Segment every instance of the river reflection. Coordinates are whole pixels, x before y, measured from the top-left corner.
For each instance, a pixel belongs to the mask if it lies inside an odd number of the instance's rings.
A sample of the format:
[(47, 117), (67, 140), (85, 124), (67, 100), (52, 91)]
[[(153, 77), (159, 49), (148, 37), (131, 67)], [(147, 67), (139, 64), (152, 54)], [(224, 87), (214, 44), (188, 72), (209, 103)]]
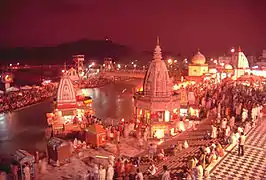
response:
[[(44, 139), (45, 130), (47, 127), (46, 117), (45, 114), (53, 111), (53, 106), (50, 101), (46, 101), (11, 113), (4, 114), (0, 114), (0, 153), (8, 153), (16, 151), (14, 150), (21, 148), (33, 152), (37, 149), (40, 150), (44, 150), (45, 146)], [(133, 102), (132, 95), (133, 91), (136, 87), (141, 85), (141, 80), (131, 80), (114, 84), (110, 84), (100, 88), (87, 89), (88, 94), (92, 97), (94, 102), (92, 106), (95, 112), (96, 116), (104, 120), (109, 119), (114, 119), (114, 122), (116, 122), (123, 118), (128, 119), (132, 119), (133, 107)]]

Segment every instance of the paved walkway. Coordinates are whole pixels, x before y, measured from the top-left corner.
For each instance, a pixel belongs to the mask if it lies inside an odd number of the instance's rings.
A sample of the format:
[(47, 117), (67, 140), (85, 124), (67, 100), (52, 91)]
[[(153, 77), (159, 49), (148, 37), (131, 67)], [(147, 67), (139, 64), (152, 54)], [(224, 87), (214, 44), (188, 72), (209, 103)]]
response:
[(244, 156), (238, 156), (238, 146), (234, 147), (233, 150), (226, 155), (211, 172), (210, 175), (211, 179), (234, 179), (232, 178), (241, 179), (266, 179), (266, 119), (264, 119), (262, 123), (251, 131), (248, 135), (245, 147), (245, 152)]

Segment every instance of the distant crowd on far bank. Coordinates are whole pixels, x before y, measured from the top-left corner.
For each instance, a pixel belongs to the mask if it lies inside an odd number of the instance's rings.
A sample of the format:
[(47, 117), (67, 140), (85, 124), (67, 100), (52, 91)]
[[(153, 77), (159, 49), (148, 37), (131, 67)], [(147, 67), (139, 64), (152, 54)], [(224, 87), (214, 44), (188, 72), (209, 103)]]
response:
[(56, 95), (56, 90), (57, 88), (56, 84), (53, 83), (41, 86), (34, 86), (28, 89), (20, 89), (16, 91), (8, 92), (9, 93), (0, 94), (0, 113), (13, 111), (23, 107), (27, 106), (40, 102)]

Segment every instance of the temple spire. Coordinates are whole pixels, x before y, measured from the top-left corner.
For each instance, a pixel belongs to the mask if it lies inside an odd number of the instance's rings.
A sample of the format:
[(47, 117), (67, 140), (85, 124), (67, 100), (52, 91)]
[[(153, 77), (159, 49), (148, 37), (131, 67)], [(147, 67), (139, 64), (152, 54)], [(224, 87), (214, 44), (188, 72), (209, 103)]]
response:
[(161, 45), (160, 44), (159, 36), (157, 36), (157, 46)]
[(162, 57), (160, 45), (159, 42), (160, 44), (159, 40), (159, 36), (157, 36), (157, 42), (154, 52), (154, 57), (153, 55), (154, 60), (162, 60)]

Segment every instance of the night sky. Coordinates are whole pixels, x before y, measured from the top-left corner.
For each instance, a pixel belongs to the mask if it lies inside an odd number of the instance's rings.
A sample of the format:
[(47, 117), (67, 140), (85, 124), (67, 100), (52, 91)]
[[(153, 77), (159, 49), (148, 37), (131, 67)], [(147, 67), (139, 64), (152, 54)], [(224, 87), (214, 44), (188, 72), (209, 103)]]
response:
[(162, 48), (166, 51), (179, 52), (183, 54), (190, 54), (199, 48), (206, 54), (220, 53), (225, 52), (233, 46), (241, 45), (244, 50), (250, 53), (259, 52), (266, 47), (266, 0), (16, 0), (0, 0), (0, 47), (55, 45), (66, 42), (74, 41), (85, 38), (88, 39), (103, 39), (107, 36), (114, 42), (126, 45), (138, 50), (152, 50), (156, 42), (156, 36), (159, 34)]

